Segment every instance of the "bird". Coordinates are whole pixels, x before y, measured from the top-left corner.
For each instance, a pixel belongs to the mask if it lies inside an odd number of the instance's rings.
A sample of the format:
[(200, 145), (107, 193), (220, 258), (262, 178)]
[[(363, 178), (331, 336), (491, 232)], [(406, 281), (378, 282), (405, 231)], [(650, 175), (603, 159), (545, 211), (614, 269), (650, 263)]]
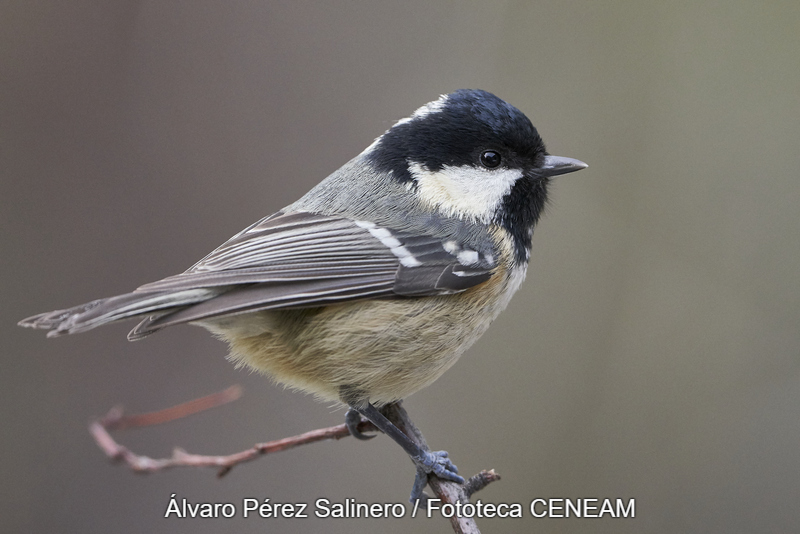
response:
[(30, 317), (19, 322), (20, 326), (48, 330), (48, 337), (83, 332), (105, 324), (131, 318), (140, 320), (127, 339), (139, 340), (172, 325), (185, 324), (201, 326), (229, 344), (232, 362), (258, 371), (287, 386), (348, 407), (345, 419), (352, 436), (370, 439), (356, 429), (363, 416), (402, 447), (417, 467), (410, 501), (420, 499), (429, 473), (460, 484), (464, 481), (446, 451), (430, 451), (415, 444), (380, 411), (382, 407), (401, 400), (436, 381), (479, 338), (506, 306), (525, 278), (534, 229), (546, 205), (548, 187), (554, 177), (588, 167), (577, 159), (549, 155), (540, 134), (524, 113), (493, 94), (479, 89), (462, 89), (438, 97), (392, 125), (367, 148), (290, 205), (242, 230), (182, 273), (143, 285), (132, 292)]

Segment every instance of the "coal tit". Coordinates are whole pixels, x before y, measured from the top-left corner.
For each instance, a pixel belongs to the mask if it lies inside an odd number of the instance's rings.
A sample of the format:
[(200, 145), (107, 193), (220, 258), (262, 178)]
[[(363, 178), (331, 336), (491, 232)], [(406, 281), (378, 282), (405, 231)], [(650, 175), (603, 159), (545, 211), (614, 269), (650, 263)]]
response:
[(27, 318), (19, 325), (50, 330), (48, 337), (80, 332), (114, 321), (135, 317), (141, 320), (127, 337), (135, 341), (168, 326), (185, 323), (202, 326), (229, 343), (231, 360), (269, 375), (280, 383), (350, 407), (346, 420), (354, 436), (364, 438), (355, 428), (362, 414), (408, 452), (418, 469), (411, 500), (419, 497), (429, 473), (457, 482), (464, 482), (445, 452), (429, 452), (414, 444), (379, 411), (379, 407), (404, 398), (435, 381), (470, 347), (505, 307), (525, 277), (533, 232), (547, 199), (547, 187), (552, 177), (586, 168), (581, 161), (549, 155), (537, 131), (523, 112), (483, 90), (458, 90), (425, 105), (392, 126), (360, 154), (333, 173), (295, 203), (241, 231), (183, 273), (141, 286), (133, 292)]

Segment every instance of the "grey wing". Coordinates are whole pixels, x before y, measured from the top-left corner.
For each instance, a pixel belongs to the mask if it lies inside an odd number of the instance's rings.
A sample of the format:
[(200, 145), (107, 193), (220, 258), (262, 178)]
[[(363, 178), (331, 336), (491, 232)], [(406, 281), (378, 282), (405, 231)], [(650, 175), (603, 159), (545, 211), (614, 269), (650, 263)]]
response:
[(414, 235), (402, 231), (378, 226), (370, 222), (303, 212), (272, 215), (235, 236), (184, 273), (140, 287), (137, 292), (183, 291), (218, 287), (227, 289), (222, 294), (165, 315), (145, 319), (131, 334), (134, 339), (166, 326), (227, 315), (279, 308), (311, 307), (367, 298), (408, 297), (460, 292), (489, 279), (493, 268), (491, 259), (435, 237)]
[(276, 213), (260, 221), (230, 239), (184, 273), (142, 286), (130, 294), (94, 302), (87, 305), (33, 317), (22, 322), (23, 326), (52, 329), (55, 335), (86, 330), (107, 322), (137, 316), (147, 316), (129, 335), (129, 339), (138, 339), (167, 326), (223, 316), (269, 309), (311, 307), (367, 298), (396, 298), (459, 292), (489, 279), (494, 267), (491, 256), (465, 249), (453, 242), (378, 226), (370, 222), (304, 212)]

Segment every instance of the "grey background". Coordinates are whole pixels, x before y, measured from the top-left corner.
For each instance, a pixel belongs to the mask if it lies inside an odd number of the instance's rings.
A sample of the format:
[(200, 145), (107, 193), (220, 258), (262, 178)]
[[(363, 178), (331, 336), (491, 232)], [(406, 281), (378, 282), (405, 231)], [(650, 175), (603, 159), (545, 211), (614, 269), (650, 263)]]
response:
[(0, 528), (5, 532), (447, 532), (446, 520), (361, 520), (163, 519), (171, 492), (192, 502), (240, 502), (245, 496), (304, 503), (323, 496), (335, 501), (404, 502), (412, 480), (411, 464), (387, 438), (315, 444), (237, 468), (221, 481), (208, 470), (182, 470), (141, 477), (107, 462), (84, 429), (88, 420), (120, 402), (133, 412), (154, 410), (241, 382), (247, 395), (236, 404), (160, 427), (119, 433), (117, 438), (141, 453), (162, 457), (176, 444), (198, 453), (222, 453), (342, 421), (343, 413), (228, 365), (223, 345), (200, 330), (181, 326), (139, 343), (126, 343), (127, 323), (56, 341), (13, 325), (24, 316), (115, 294), (184, 269), (244, 226), (288, 204), (421, 104), (460, 87), (483, 87), (527, 112), (554, 153), (583, 159), (591, 168), (557, 180), (548, 212), (536, 233), (528, 280), (492, 329), (437, 384), (411, 397), (405, 404), (434, 447), (448, 449), (464, 474), (493, 467), (505, 478), (479, 494), (485, 502), (527, 502), (536, 497), (636, 498), (636, 519), (481, 520), (485, 532), (784, 532), (800, 530), (800, 336), (799, 217), (800, 5), (796, 2), (666, 2), (237, 2), (33, 1), (0, 3), (0, 292), (0, 454)]

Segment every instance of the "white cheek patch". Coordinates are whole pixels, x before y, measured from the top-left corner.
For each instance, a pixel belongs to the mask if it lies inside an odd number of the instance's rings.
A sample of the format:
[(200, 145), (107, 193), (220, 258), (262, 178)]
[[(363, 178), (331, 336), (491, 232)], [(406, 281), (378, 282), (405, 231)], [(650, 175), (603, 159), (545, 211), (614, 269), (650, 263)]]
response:
[(465, 217), (485, 223), (490, 222), (502, 200), (511, 190), (516, 181), (522, 177), (522, 171), (517, 169), (503, 169), (493, 170), (474, 167), (469, 165), (457, 167), (445, 166), (438, 172), (434, 172), (415, 162), (409, 162), (409, 170), (417, 184), (419, 197), (426, 203), (438, 208), (448, 216)]

